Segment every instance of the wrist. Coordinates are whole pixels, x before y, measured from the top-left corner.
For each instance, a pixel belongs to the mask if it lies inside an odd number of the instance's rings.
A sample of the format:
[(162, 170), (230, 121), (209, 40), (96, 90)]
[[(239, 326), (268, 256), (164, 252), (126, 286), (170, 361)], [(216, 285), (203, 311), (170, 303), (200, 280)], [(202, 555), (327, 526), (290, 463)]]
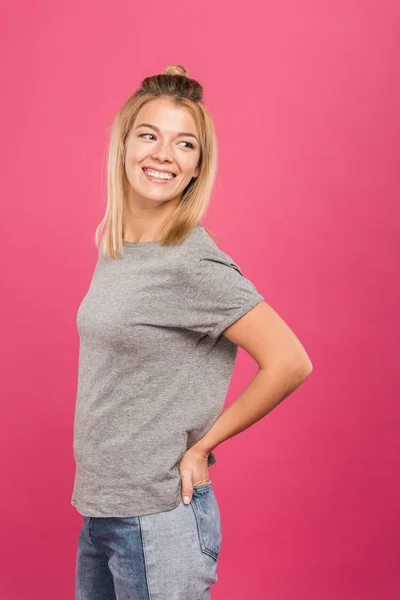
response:
[(202, 454), (207, 457), (213, 450), (213, 448), (206, 444), (204, 440), (200, 440), (194, 444), (191, 448), (195, 452)]

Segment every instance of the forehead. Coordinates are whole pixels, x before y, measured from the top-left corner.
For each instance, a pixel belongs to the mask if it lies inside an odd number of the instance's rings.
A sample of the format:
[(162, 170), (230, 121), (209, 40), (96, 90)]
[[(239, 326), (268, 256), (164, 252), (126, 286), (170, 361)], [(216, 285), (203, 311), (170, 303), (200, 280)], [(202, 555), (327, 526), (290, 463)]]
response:
[(197, 134), (197, 130), (195, 121), (191, 113), (184, 107), (173, 104), (170, 100), (162, 98), (158, 98), (149, 102), (141, 108), (132, 127), (136, 127), (143, 122), (157, 126), (160, 130), (168, 132), (181, 131), (191, 132)]

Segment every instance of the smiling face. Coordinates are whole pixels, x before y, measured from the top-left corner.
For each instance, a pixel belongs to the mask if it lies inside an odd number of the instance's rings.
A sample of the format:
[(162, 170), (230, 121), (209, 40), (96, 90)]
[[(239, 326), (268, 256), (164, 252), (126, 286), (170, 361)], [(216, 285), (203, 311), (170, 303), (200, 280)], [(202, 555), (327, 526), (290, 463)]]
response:
[(172, 200), (180, 201), (183, 192), (192, 179), (198, 177), (200, 170), (198, 166), (200, 155), (200, 145), (198, 139), (198, 133), (195, 122), (191, 114), (186, 108), (174, 105), (171, 101), (165, 98), (157, 98), (147, 103), (139, 112), (127, 137), (125, 145), (126, 149), (125, 172), (130, 185), (130, 199), (162, 203)]

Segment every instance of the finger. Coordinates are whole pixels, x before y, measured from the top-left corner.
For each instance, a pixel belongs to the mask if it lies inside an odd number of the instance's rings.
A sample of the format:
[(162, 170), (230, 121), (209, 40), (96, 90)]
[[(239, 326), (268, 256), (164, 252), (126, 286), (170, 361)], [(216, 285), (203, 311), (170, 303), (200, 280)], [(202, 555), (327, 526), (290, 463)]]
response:
[(183, 502), (188, 505), (191, 501), (192, 497), (192, 474), (190, 470), (186, 469), (181, 473), (182, 488), (182, 492)]

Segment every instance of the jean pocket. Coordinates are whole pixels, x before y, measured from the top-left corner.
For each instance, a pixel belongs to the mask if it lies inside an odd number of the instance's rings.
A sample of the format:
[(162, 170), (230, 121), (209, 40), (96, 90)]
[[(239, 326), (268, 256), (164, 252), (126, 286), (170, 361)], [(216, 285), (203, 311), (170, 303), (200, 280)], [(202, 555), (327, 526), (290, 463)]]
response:
[(203, 485), (193, 487), (193, 492), (191, 504), (196, 518), (198, 532), (200, 544), (202, 551), (217, 560), (220, 550), (222, 538), (221, 520), (219, 508), (216, 497), (212, 488), (211, 482)]

